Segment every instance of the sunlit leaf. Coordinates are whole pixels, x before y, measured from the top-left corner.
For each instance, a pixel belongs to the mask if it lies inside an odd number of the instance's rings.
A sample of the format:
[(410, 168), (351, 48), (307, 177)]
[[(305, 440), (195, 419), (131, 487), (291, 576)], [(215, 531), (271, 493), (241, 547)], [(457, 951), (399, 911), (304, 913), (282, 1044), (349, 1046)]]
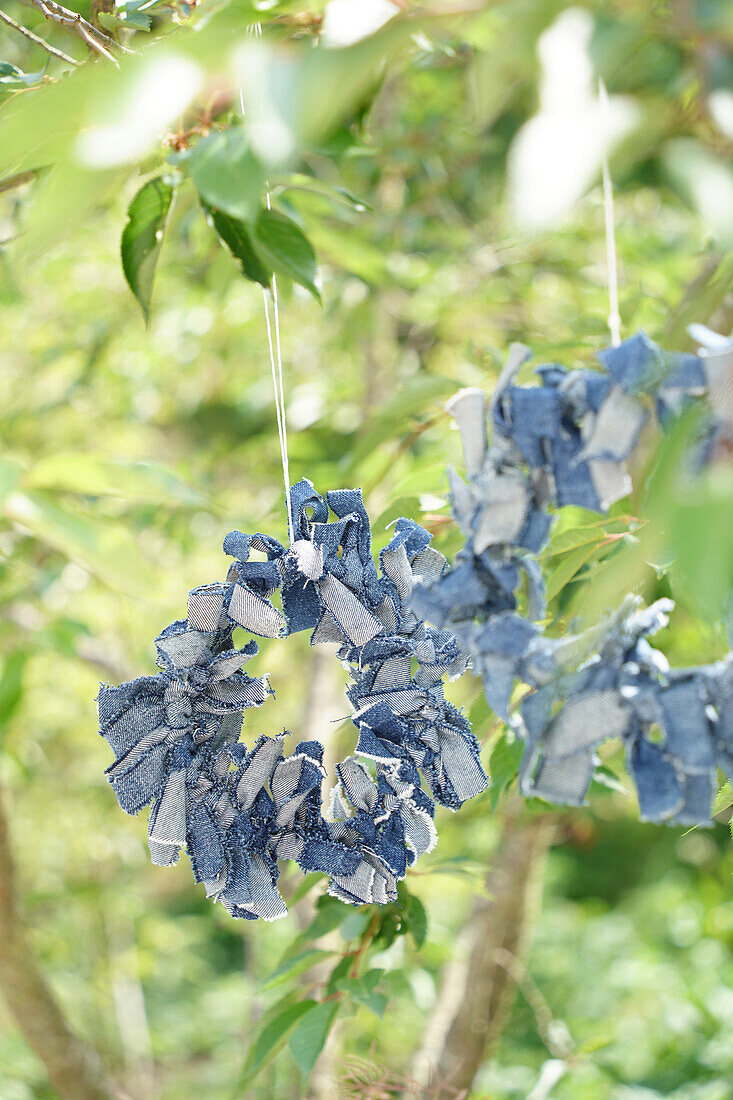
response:
[(711, 814), (715, 816), (724, 812), (733, 807), (733, 783), (726, 781), (717, 793), (713, 803)]
[(23, 471), (21, 466), (13, 460), (8, 458), (0, 458), (0, 508), (5, 497), (16, 488), (21, 477)]
[(140, 304), (147, 322), (150, 316), (150, 309), (155, 271), (162, 246), (165, 229), (174, 193), (172, 185), (160, 176), (147, 182), (134, 197), (128, 209), (128, 221), (122, 233), (121, 248), (122, 267), (128, 284)]
[(546, 596), (548, 601), (554, 598), (576, 575), (592, 558), (598, 547), (598, 542), (594, 541), (588, 544), (582, 545), (562, 556), (560, 563), (548, 574), (546, 585)]
[(125, 500), (174, 506), (178, 505), (193, 506), (200, 505), (204, 498), (164, 466), (155, 463), (126, 461), (87, 453), (75, 452), (50, 456), (35, 465), (23, 481), (29, 487), (62, 491), (85, 495), (118, 497)]
[(140, 596), (153, 594), (156, 586), (155, 574), (143, 557), (131, 532), (106, 517), (94, 517), (75, 510), (63, 508), (41, 491), (14, 492), (5, 499), (4, 515), (28, 530), (40, 541), (62, 553), (109, 584)]

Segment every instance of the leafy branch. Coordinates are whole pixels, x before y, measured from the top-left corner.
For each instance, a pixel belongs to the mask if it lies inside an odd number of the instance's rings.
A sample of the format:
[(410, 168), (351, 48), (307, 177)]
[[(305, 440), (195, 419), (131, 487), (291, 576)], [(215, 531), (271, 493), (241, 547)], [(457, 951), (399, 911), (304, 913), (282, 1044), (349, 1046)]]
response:
[(49, 21), (63, 27), (82, 39), (89, 49), (111, 62), (117, 66), (117, 61), (110, 51), (115, 48), (130, 52), (111, 37), (89, 22), (79, 13), (71, 10), (53, 0), (22, 0), (29, 6), (35, 7)]

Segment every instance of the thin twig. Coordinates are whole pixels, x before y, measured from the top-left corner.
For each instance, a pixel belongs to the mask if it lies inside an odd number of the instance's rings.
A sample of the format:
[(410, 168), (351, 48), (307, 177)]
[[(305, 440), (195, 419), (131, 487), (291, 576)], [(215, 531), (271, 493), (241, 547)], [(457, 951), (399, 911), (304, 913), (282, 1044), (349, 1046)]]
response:
[(0, 20), (37, 45), (41, 47), (50, 54), (71, 65), (75, 66), (79, 63), (67, 54), (51, 45), (32, 31), (24, 26), (18, 23), (8, 15), (4, 11), (0, 10)]
[[(32, 170), (27, 170), (13, 175), (0, 180), (0, 194), (24, 185), (32, 181), (36, 175), (36, 169)], [(0, 16), (2, 16), (3, 12), (0, 12)]]

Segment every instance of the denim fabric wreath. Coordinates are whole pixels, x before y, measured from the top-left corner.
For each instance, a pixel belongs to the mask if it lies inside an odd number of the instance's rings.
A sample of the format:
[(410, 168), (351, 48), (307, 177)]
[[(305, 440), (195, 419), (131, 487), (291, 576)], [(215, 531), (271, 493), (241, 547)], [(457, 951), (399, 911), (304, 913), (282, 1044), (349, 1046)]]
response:
[[(430, 547), (431, 535), (412, 521), (401, 519), (376, 568), (372, 555), (369, 521), (358, 490), (331, 491), (324, 500), (305, 478), (291, 489), (293, 545), (287, 548), (268, 535), (231, 532), (223, 547), (234, 559), (225, 583), (192, 590), (186, 619), (169, 626), (156, 641), (160, 674), (115, 687), (102, 686), (99, 695), (100, 730), (117, 756), (107, 773), (122, 808), (131, 814), (150, 804), (149, 841), (153, 863), (171, 865), (186, 846), (196, 880), (235, 917), (274, 920), (287, 914), (277, 889), (278, 861), (289, 859), (329, 877), (329, 893), (354, 904), (395, 900), (397, 883), (416, 859), (435, 845), (434, 800), (454, 809), (487, 786), (477, 743), (464, 716), (443, 698), (443, 679), (462, 674), (467, 660), (450, 631), (428, 627), (410, 607), (414, 585), (438, 580), (446, 568), (445, 558)], [(300, 630), (312, 630), (311, 643), (334, 642), (352, 678), (348, 692), (357, 733), (356, 755), (372, 763), (372, 772), (353, 755), (341, 763), (327, 816), (321, 808), (322, 746), (314, 741), (301, 742), (288, 757), (283, 736), (261, 737), (249, 752), (240, 739), (243, 710), (263, 704), (272, 693), (266, 678), (250, 678), (240, 667), (258, 651), (254, 638), (241, 650), (233, 649), (232, 634), (237, 626), (258, 637), (283, 638)], [(421, 773), (431, 783), (432, 799), (421, 787)], [(252, 550), (265, 554), (266, 560), (250, 561)], [(282, 612), (271, 600), (280, 591)]]
[[(673, 604), (665, 600), (642, 612), (632, 599), (608, 623), (577, 637), (547, 638), (535, 623), (545, 616), (544, 582), (536, 556), (548, 540), (552, 519), (547, 508), (575, 505), (603, 512), (631, 489), (626, 466), (650, 417), (665, 427), (691, 403), (707, 395), (710, 415), (704, 451), (712, 454), (718, 441), (732, 438), (733, 414), (729, 388), (731, 346), (700, 329), (709, 346), (698, 355), (664, 352), (642, 333), (599, 355), (602, 370), (568, 370), (555, 364), (538, 367), (539, 386), (517, 386), (514, 378), (530, 352), (515, 344), (488, 408), (493, 433), (487, 440), (487, 402), (481, 390), (463, 390), (448, 405), (461, 431), (468, 482), (449, 470), (452, 510), (467, 540), (451, 568), (416, 588), (411, 605), (417, 615), (453, 633), (483, 680), (488, 704), (526, 739), (526, 749), (520, 775), (520, 791), (557, 803), (582, 804), (593, 775), (598, 745), (611, 737), (623, 739), (643, 819), (708, 825), (718, 766), (733, 778), (733, 658), (704, 668), (670, 670), (664, 657), (645, 638), (660, 628)], [(511, 716), (510, 701), (517, 680), (535, 689)], [(521, 577), (526, 577), (528, 617), (516, 614)]]

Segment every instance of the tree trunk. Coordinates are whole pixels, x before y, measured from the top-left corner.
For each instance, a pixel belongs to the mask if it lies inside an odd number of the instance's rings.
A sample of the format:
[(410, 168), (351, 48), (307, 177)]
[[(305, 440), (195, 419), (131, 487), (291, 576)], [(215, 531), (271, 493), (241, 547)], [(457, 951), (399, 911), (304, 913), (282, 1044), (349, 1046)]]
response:
[(18, 910), (15, 893), (14, 873), (6, 816), (0, 802), (0, 989), (25, 1039), (44, 1066), (52, 1085), (62, 1100), (119, 1100), (120, 1095), (107, 1079), (95, 1051), (71, 1031), (53, 994), (38, 968), (28, 936), (28, 930)]
[(551, 842), (554, 825), (549, 815), (523, 817), (519, 803), (507, 808), (493, 865), (487, 878), (487, 896), (477, 899), (473, 911), (458, 940), (453, 958), (444, 971), (441, 990), (426, 1029), (423, 1045), (413, 1065), (412, 1076), (424, 1088), (439, 1082), (445, 1087), (446, 1096), (467, 1095), (485, 1058), (502, 1033), (510, 1012), (515, 993), (513, 961), (522, 959), (526, 951), (535, 913), (540, 899), (544, 858)]

